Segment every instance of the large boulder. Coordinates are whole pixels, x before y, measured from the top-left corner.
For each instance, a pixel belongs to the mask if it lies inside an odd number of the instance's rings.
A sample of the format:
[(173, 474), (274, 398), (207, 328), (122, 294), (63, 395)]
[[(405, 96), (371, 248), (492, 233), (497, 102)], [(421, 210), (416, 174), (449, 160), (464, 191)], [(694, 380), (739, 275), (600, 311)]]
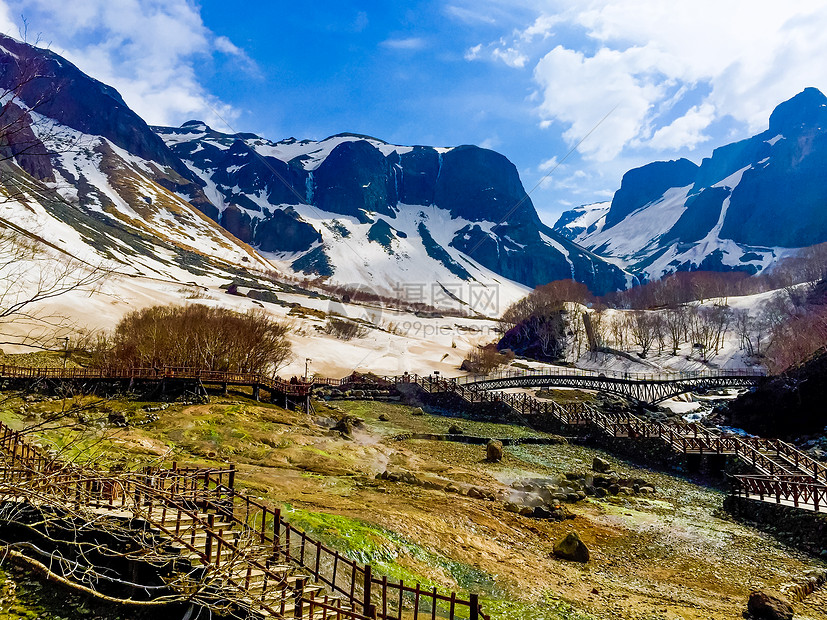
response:
[(491, 439), (486, 446), (486, 459), (490, 462), (498, 462), (502, 460), (503, 456), (503, 444), (501, 441)]
[(785, 599), (771, 595), (762, 591), (753, 591), (749, 597), (747, 610), (754, 620), (792, 620), (794, 615), (792, 607)]
[(590, 557), (590, 553), (587, 547), (576, 532), (571, 532), (556, 542), (553, 548), (553, 552), (554, 556), (567, 560), (583, 563), (589, 562)]
[(600, 457), (595, 456), (593, 460), (593, 464), (592, 467), (593, 471), (600, 473), (605, 473), (611, 471), (611, 464), (606, 460)]

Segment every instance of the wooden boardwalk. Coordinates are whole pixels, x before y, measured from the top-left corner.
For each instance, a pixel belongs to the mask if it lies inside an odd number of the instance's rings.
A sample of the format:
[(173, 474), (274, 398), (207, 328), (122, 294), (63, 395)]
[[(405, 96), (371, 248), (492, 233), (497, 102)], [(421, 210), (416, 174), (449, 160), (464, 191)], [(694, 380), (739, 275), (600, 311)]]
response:
[(162, 390), (175, 387), (187, 387), (197, 392), (203, 392), (206, 385), (216, 385), (226, 389), (229, 385), (251, 387), (254, 400), (260, 400), (262, 389), (269, 393), (271, 402), (287, 407), (291, 404), (309, 410), (313, 381), (287, 380), (254, 373), (240, 373), (176, 367), (146, 368), (36, 368), (0, 365), (0, 380), (7, 383), (20, 382), (34, 383), (39, 382), (46, 384), (52, 383), (73, 384), (88, 388), (99, 384), (116, 382), (128, 386), (144, 384), (157, 384)]
[[(55, 461), (31, 445), (22, 434), (0, 423), (0, 524), (11, 528), (22, 504), (48, 515), (63, 514), (73, 522), (83, 521), (87, 530), (103, 516), (120, 522), (118, 540), (133, 540), (135, 558), (160, 565), (173, 561), (180, 568), (164, 589), (181, 598), (242, 618), (297, 618), (307, 620), (436, 620), (488, 620), (475, 593), (467, 598), (382, 576), (292, 526), (280, 511), (235, 489), (236, 469), (149, 468), (134, 472), (104, 472)], [(76, 562), (56, 562), (52, 570), (63, 570), (65, 579), (97, 573), (95, 565), (79, 570)]]
[(737, 457), (755, 472), (751, 475), (736, 476), (732, 478), (732, 493), (753, 499), (781, 503), (818, 512), (827, 509), (827, 464), (817, 461), (785, 441), (723, 433), (696, 423), (650, 421), (631, 414), (614, 414), (601, 412), (583, 403), (571, 403), (563, 404), (534, 398), (526, 394), (512, 394), (490, 391), (474, 381), (447, 379), (431, 376), (405, 375), (401, 377), (385, 377), (386, 381), (416, 384), (429, 393), (452, 393), (471, 403), (499, 403), (507, 407), (516, 415), (530, 425), (551, 421), (573, 428), (591, 427), (611, 437), (635, 439), (651, 438), (662, 441), (677, 453), (689, 455), (729, 455)]

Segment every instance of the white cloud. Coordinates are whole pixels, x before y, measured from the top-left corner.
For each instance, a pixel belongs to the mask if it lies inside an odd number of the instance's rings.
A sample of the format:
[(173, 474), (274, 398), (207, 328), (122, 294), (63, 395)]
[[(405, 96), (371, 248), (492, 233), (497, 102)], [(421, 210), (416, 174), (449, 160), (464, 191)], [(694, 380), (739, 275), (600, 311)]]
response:
[(485, 12), (454, 5), (449, 5), (445, 8), (445, 12), (450, 16), (466, 23), (480, 23), (493, 24), (495, 23), (495, 19)]
[(482, 48), (482, 43), (472, 47), (467, 50), (464, 55), (464, 58), (469, 61), (479, 59)]
[(538, 172), (546, 172), (551, 169), (558, 165), (558, 160), (557, 156), (553, 156), (548, 159), (541, 162), (538, 166)]
[(418, 50), (423, 48), (427, 45), (423, 38), (415, 37), (409, 37), (407, 38), (393, 38), (382, 41), (380, 45), (391, 49), (404, 50)]
[(599, 161), (609, 160), (617, 156), (625, 144), (637, 137), (643, 128), (652, 103), (663, 96), (665, 88), (659, 81), (659, 76), (646, 68), (651, 64), (649, 51), (642, 48), (633, 48), (620, 52), (604, 48), (592, 56), (558, 46), (541, 59), (535, 69), (534, 76), (544, 94), (539, 110), (545, 120), (557, 119), (570, 126), (563, 134), (568, 143), (574, 144), (593, 131), (594, 135), (580, 145), (580, 152)]
[(0, 2), (0, 32), (13, 37), (19, 38), (20, 35), (18, 26), (10, 16), (9, 7)]
[(683, 116), (675, 120), (670, 124), (657, 130), (648, 142), (649, 147), (662, 150), (678, 150), (682, 148), (693, 150), (699, 144), (711, 138), (703, 132), (715, 118), (715, 107), (709, 103), (705, 103), (699, 106), (694, 106)]
[(501, 144), (501, 140), (496, 136), (492, 136), (485, 139), (478, 144), (482, 148), (489, 149), (493, 150), (494, 149)]
[[(774, 106), (811, 85), (827, 91), (827, 65), (816, 60), (827, 56), (827, 4), (822, 0), (801, 0), (786, 4), (771, 0), (699, 0), (675, 3), (658, 0), (585, 0), (579, 3), (543, 2), (526, 24), (502, 41), (494, 41), (487, 47), (521, 61), (507, 63), (518, 68), (534, 62), (534, 77), (542, 95), (538, 110), (543, 128), (558, 120), (567, 126), (565, 138), (574, 145), (611, 109), (616, 110), (579, 149), (585, 157), (605, 162), (628, 148), (693, 149), (707, 138), (705, 131), (713, 121), (729, 115), (753, 132), (763, 129)], [(565, 44), (551, 36), (556, 28), (568, 32)], [(674, 110), (691, 108), (681, 118), (675, 118)]]
[(238, 112), (209, 94), (201, 83), (196, 71), (196, 63), (217, 52), (232, 56), (248, 70), (256, 67), (245, 52), (225, 37), (216, 37), (203, 23), (197, 5), (188, 0), (85, 0), (81, 2), (57, 2), (50, 0), (0, 0), (4, 10), (29, 17), (32, 29), (42, 33), (43, 40), (51, 43), (51, 49), (67, 58), (85, 72), (117, 89), (130, 107), (151, 124), (177, 124), (189, 118), (199, 118), (223, 128), (222, 118), (231, 122)]
[(552, 35), (551, 31), (554, 26), (562, 21), (562, 16), (543, 14), (537, 18), (533, 24), (520, 33), (520, 38), (526, 41), (531, 41), (536, 37), (547, 38)]
[(516, 68), (523, 68), (529, 59), (527, 56), (521, 53), (517, 49), (510, 47), (504, 49), (500, 48), (495, 48), (492, 52), (492, 57), (496, 60), (500, 60), (509, 66)]

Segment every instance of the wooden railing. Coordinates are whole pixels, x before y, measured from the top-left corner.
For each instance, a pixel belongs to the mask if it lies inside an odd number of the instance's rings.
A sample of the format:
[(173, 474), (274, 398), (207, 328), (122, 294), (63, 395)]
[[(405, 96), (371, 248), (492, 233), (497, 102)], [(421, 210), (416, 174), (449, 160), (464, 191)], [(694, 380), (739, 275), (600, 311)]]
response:
[(795, 507), (808, 507), (818, 512), (827, 507), (827, 486), (815, 483), (811, 480), (792, 476), (773, 476), (769, 477), (740, 475), (734, 477), (734, 483), (732, 489), (734, 495), (750, 498), (755, 497), (763, 501), (787, 502)]
[[(362, 565), (297, 528), (284, 518), (279, 508), (272, 508), (234, 489), (236, 470), (232, 464), (226, 468), (146, 468), (133, 472), (102, 472), (46, 458), (20, 434), (0, 421), (0, 449), (7, 456), (0, 483), (6, 500), (16, 493), (29, 496), (33, 493), (48, 497), (66, 507), (82, 507), (124, 512), (144, 519), (173, 540), (196, 555), (202, 564), (220, 572), (223, 558), (229, 553), (242, 567), (241, 574), (222, 574), (223, 581), (240, 592), (249, 591), (251, 573), (256, 571), (263, 575), (265, 585), (252, 600), (245, 594), (245, 600), (272, 615), (283, 616), (288, 606), (293, 606), (296, 617), (325, 618), (340, 620), (399, 620), (404, 617), (461, 620), (487, 620), (475, 593), (466, 600), (455, 593), (443, 594), (436, 589), (389, 579), (375, 574), (370, 565)], [(296, 593), (288, 592), (283, 573), (272, 567), (285, 561), (300, 568), (340, 598), (304, 596), (301, 582)], [(237, 528), (249, 546), (269, 549), (266, 561), (249, 553), (217, 526), (217, 522), (226, 522)], [(276, 601), (264, 592), (273, 593), (274, 588), (281, 592)]]
[(292, 525), (283, 516), (282, 511), (230, 489), (225, 489), (233, 498), (232, 511), (226, 504), (214, 506), (216, 513), (258, 536), (262, 544), (272, 545), (276, 559), (294, 563), (302, 567), (315, 581), (325, 584), (335, 594), (341, 595), (354, 606), (360, 608), (364, 615), (382, 620), (397, 620), (404, 617), (485, 620), (489, 618), (483, 612), (477, 595), (471, 594), (467, 600), (454, 593), (442, 594), (435, 588), (426, 589), (417, 583), (412, 585), (375, 574), (371, 565), (362, 565)]
[[(526, 394), (512, 394), (496, 393), (474, 388), (472, 382), (464, 383), (432, 376), (406, 375), (399, 382), (416, 384), (429, 393), (447, 392), (456, 394), (470, 403), (502, 403), (530, 422), (548, 416), (565, 425), (572, 426), (590, 425), (613, 437), (661, 439), (675, 451), (686, 454), (727, 454), (736, 455), (760, 474), (756, 477), (738, 477), (746, 486), (743, 491), (748, 496), (779, 496), (789, 500), (796, 506), (806, 506), (818, 511), (825, 506), (824, 495), (827, 490), (827, 465), (815, 460), (784, 441), (720, 433), (696, 423), (648, 421), (631, 414), (613, 414), (596, 411), (584, 403), (559, 404), (551, 401), (542, 401)], [(773, 479), (780, 486), (772, 487), (768, 486)], [(722, 376), (733, 376), (732, 372)]]
[(236, 385), (261, 386), (268, 390), (293, 396), (307, 396), (312, 388), (313, 382), (298, 381), (292, 382), (255, 373), (240, 373), (180, 367), (142, 368), (122, 368), (118, 367), (96, 368), (35, 368), (0, 365), (0, 379), (61, 380), (71, 381), (76, 380), (149, 380), (158, 381), (163, 379), (200, 381), (204, 383), (224, 383)]

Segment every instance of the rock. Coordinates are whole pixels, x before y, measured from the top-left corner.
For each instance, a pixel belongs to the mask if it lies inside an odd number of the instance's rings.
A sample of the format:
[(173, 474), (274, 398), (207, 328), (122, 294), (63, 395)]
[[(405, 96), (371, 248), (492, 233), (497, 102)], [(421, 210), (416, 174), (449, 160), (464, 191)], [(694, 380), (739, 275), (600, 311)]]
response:
[(383, 413), (378, 416), (378, 420), (382, 421), (386, 421), (385, 422), (390, 420), (389, 416), (386, 414)]
[(459, 493), (460, 491), (459, 487), (458, 487), (452, 483), (450, 483), (444, 488), (445, 492), (452, 493)]
[(475, 487), (471, 487), (468, 491), (468, 497), (476, 499), (481, 499), (484, 497), (483, 492), (479, 489)]
[(414, 408), (411, 412), (411, 415), (416, 416), (420, 416), (424, 415), (424, 410), (420, 407), (416, 407), (418, 408)]
[(753, 591), (750, 595), (748, 602), (747, 610), (755, 620), (792, 620), (794, 613), (790, 604), (784, 599), (774, 596), (762, 591)]
[(600, 498), (605, 498), (608, 494), (607, 490), (605, 488), (601, 487), (596, 487), (595, 490), (595, 497)]
[(543, 519), (548, 519), (552, 517), (552, 512), (545, 506), (536, 506), (533, 511), (533, 517)]
[(521, 506), (519, 512), (520, 515), (525, 516), (532, 517), (534, 513), (534, 508), (527, 506)]
[(509, 512), (519, 514), (521, 510), (522, 507), (518, 504), (516, 504), (512, 502), (506, 502), (504, 507), (507, 512)]
[(459, 426), (455, 424), (453, 424), (449, 427), (448, 432), (448, 434), (455, 435), (460, 435), (464, 434), (464, 430)]
[(490, 462), (498, 462), (502, 460), (503, 456), (503, 445), (501, 441), (491, 439), (486, 446), (486, 459)]
[(579, 536), (576, 532), (571, 532), (564, 537), (556, 542), (553, 548), (553, 553), (556, 557), (576, 562), (585, 563), (589, 561), (590, 557), (590, 552)]
[(595, 472), (604, 473), (611, 471), (611, 464), (603, 458), (595, 456), (593, 460), (592, 468)]

